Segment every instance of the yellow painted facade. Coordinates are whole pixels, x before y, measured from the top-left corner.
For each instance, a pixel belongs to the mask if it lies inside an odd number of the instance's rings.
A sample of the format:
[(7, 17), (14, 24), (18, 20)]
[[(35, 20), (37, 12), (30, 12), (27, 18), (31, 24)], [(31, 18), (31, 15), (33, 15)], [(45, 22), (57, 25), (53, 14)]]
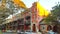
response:
[(26, 8), (28, 8), (26, 6), (22, 1), (18, 0), (13, 0), (14, 4), (15, 4), (21, 7)]
[(49, 11), (42, 6), (41, 5), (38, 1), (37, 3), (37, 7), (38, 13), (40, 16), (47, 16), (51, 13)]

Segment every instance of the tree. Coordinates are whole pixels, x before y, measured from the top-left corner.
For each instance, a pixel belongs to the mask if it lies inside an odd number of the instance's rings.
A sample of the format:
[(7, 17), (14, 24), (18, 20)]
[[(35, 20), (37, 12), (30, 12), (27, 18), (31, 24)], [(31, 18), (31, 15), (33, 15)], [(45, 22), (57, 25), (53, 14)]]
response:
[(52, 12), (51, 10), (53, 16), (54, 14), (55, 16), (58, 20), (57, 19), (58, 23), (60, 19), (60, 4), (58, 3), (55, 7), (54, 5)]
[(49, 16), (45, 18), (45, 22), (49, 24), (50, 21), (52, 24), (57, 24), (58, 22), (57, 18), (58, 20), (60, 16), (60, 4), (57, 4), (56, 7), (55, 5), (51, 11), (51, 14)]
[(51, 25), (55, 23), (56, 21), (57, 23), (56, 19), (58, 19), (56, 17), (52, 15), (49, 15), (45, 18), (44, 19), (45, 23), (49, 25)]
[[(0, 24), (1, 24), (5, 21), (5, 17), (6, 18), (10, 15), (14, 15), (12, 14), (16, 12), (12, 11), (14, 10), (14, 6), (12, 2), (10, 1), (9, 1), (6, 3), (3, 4), (7, 4), (3, 6), (1, 4), (0, 9)], [(6, 6), (8, 4), (10, 6)], [(5, 0), (5, 1), (6, 1), (7, 0)], [(9, 8), (8, 9), (8, 7), (9, 7)]]
[(0, 6), (0, 24), (4, 23), (2, 22), (5, 21), (5, 17), (6, 18), (10, 15), (14, 15), (20, 11), (25, 10), (23, 9), (27, 9), (26, 8), (25, 4), (21, 1), (20, 0), (19, 4), (15, 5), (15, 3), (11, 0), (3, 0), (2, 3), (4, 4), (1, 4), (5, 6)]
[[(52, 12), (51, 10), (53, 17), (55, 15), (57, 19), (55, 20), (58, 22), (54, 23), (55, 24), (58, 26), (57, 29), (58, 33), (60, 34), (60, 4), (58, 3), (55, 7), (54, 5)], [(58, 24), (56, 24), (56, 23), (57, 23)]]
[(58, 4), (52, 8), (54, 10), (51, 10), (52, 14), (52, 15), (56, 15), (58, 18), (60, 15), (60, 4)]
[(1, 24), (4, 20), (6, 18), (13, 13), (11, 12), (13, 11), (9, 11), (11, 10), (5, 7), (4, 9), (2, 6), (2, 9), (0, 5), (0, 22)]

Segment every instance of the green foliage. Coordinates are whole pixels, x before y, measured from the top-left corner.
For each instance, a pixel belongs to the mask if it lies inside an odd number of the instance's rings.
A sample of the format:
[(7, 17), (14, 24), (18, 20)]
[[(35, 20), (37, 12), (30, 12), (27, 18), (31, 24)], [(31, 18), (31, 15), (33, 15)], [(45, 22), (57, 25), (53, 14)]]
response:
[[(8, 4), (6, 7), (5, 6), (0, 6), (0, 25), (1, 23), (4, 22), (5, 18), (7, 18), (9, 15), (13, 15), (13, 13), (15, 13), (14, 10), (15, 8), (12, 2), (8, 0), (7, 3), (4, 4)], [(9, 6), (8, 6), (9, 5)], [(9, 7), (9, 8), (8, 8)]]
[(57, 18), (51, 15), (50, 15), (48, 16), (43, 20), (47, 23), (45, 24), (49, 24), (55, 21)]
[(52, 15), (56, 15), (58, 18), (60, 15), (60, 4), (55, 6), (54, 7), (52, 11), (51, 10), (52, 14)]
[(44, 19), (47, 24), (50, 24), (51, 21), (52, 25), (54, 23), (55, 25), (57, 21), (58, 23), (57, 18), (60, 17), (60, 4), (55, 6), (54, 6), (52, 11), (51, 9), (51, 14), (49, 16)]
[(11, 9), (9, 9), (5, 7), (5, 8), (0, 6), (0, 22), (1, 24), (4, 20), (6, 18), (11, 14), (14, 12), (9, 10)]

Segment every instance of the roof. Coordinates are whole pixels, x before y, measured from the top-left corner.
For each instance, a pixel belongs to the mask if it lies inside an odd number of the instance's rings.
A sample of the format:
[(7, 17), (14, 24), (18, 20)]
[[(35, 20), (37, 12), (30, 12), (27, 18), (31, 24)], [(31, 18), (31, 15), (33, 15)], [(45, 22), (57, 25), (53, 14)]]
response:
[(19, 7), (27, 8), (25, 4), (23, 4), (25, 3), (19, 0), (13, 0), (14, 4), (21, 6)]

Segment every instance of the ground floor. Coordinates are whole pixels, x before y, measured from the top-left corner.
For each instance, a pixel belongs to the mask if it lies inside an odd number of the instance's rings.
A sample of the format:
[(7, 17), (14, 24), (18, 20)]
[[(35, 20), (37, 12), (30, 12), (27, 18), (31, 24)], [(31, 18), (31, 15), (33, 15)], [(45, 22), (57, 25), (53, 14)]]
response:
[[(24, 18), (19, 19), (0, 26), (0, 29), (2, 32), (27, 32), (28, 30), (29, 32), (31, 31), (31, 32), (46, 32), (51, 29), (51, 25), (47, 25), (47, 24), (34, 23), (31, 21), (31, 17), (30, 16), (28, 16)], [(58, 32), (60, 32), (59, 28), (60, 26), (57, 27), (56, 25), (55, 27), (53, 26), (52, 29), (54, 29), (56, 31), (58, 30)], [(54, 27), (54, 28), (53, 27)], [(58, 28), (58, 29), (57, 29)]]

